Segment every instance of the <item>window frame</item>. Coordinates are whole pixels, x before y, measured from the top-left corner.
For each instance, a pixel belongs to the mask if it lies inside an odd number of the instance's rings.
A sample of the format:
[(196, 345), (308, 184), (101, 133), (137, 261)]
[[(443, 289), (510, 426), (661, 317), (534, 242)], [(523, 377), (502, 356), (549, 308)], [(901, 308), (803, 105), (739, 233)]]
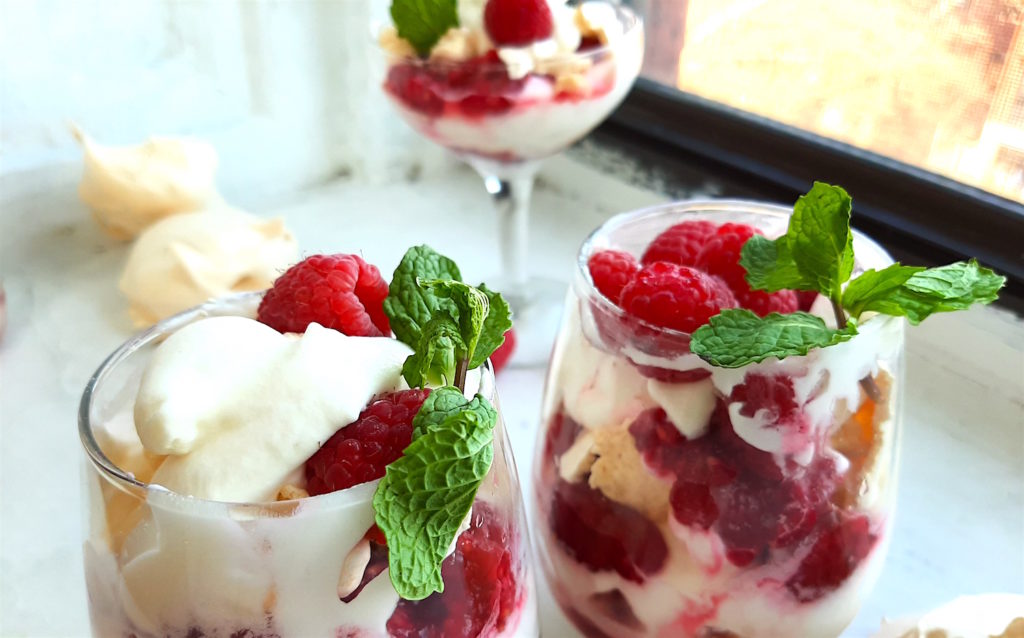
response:
[(597, 140), (629, 151), (642, 164), (671, 176), (675, 173), (692, 175), (695, 163), (707, 175), (723, 181), (728, 190), (778, 201), (793, 201), (816, 180), (842, 185), (854, 197), (854, 225), (880, 242), (898, 259), (921, 265), (938, 265), (972, 257), (1008, 277), (1000, 303), (1024, 315), (1024, 204), (899, 161), (640, 77), (624, 102), (597, 131)]

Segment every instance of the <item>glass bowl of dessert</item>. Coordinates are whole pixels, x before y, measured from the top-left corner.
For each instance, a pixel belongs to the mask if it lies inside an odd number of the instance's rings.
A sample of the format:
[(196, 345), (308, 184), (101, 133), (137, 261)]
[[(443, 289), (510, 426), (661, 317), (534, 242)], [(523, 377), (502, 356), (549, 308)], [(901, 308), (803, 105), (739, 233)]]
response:
[[(117, 348), (90, 379), (80, 404), (79, 429), (84, 448), (87, 521), (84, 556), (92, 631), (95, 636), (401, 637), (538, 636), (536, 606), (520, 492), (488, 362), (459, 372), (460, 387), (432, 381), (430, 372), (411, 386), (402, 370), (416, 350), (391, 337), (383, 301), (388, 289), (376, 270), (355, 256), (315, 257), (300, 264), (321, 260), (283, 287), (289, 269), (268, 292), (248, 293), (214, 300), (161, 322)], [(416, 474), (426, 461), (439, 464), (448, 474)]]
[[(591, 235), (582, 247), (548, 375), (531, 500), (537, 511), (540, 564), (562, 609), (582, 632), (590, 637), (837, 636), (852, 619), (882, 569), (892, 523), (899, 441), (904, 339), (904, 319), (880, 314), (861, 319), (851, 340), (797, 354), (720, 368), (695, 354), (698, 329), (720, 311), (741, 308), (752, 321), (802, 312), (835, 328), (834, 307), (825, 295), (787, 290), (768, 292), (751, 288), (739, 263), (741, 246), (751, 237), (777, 238), (786, 234), (792, 209), (750, 201), (684, 201), (616, 216)], [(886, 252), (865, 235), (852, 232), (853, 274), (894, 264)]]
[(528, 273), (528, 210), (534, 177), (542, 160), (562, 151), (594, 129), (622, 102), (640, 71), (644, 45), (642, 20), (631, 9), (613, 2), (594, 0), (570, 6), (563, 0), (460, 0), (446, 17), (430, 16), (441, 24), (432, 38), (422, 39), (418, 29), (407, 26), (400, 0), (392, 3), (393, 24), (380, 29), (379, 42), (385, 58), (384, 92), (402, 119), (421, 135), (448, 149), (470, 164), (482, 177), (498, 216), (503, 274), (497, 285), (508, 298), (517, 318), (518, 350), (512, 362), (524, 365), (543, 363), (549, 355), (565, 285)]

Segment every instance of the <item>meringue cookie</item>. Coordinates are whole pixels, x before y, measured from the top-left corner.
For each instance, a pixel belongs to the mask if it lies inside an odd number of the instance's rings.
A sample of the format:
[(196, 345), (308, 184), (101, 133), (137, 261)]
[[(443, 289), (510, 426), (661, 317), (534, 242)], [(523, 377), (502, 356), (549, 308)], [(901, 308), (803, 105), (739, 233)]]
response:
[(218, 159), (214, 146), (204, 141), (193, 138), (152, 137), (141, 145), (118, 147), (99, 145), (76, 127), (72, 131), (84, 147), (84, 171), (79, 187), (80, 198), (92, 211), (94, 218), (107, 233), (118, 239), (130, 239), (153, 223), (166, 216), (202, 208), (218, 198), (214, 182)]
[(264, 220), (236, 209), (221, 205), (211, 209), (175, 215), (161, 220), (143, 232), (132, 247), (118, 287), (131, 302), (129, 313), (136, 325), (144, 326), (213, 298), (236, 292), (266, 289), (280, 273), (296, 260), (298, 253), (296, 241), (280, 218)]
[(878, 638), (1016, 638), (1024, 633), (1024, 595), (993, 593), (959, 597), (917, 618), (912, 618), (883, 622), (882, 627), (873, 637)]

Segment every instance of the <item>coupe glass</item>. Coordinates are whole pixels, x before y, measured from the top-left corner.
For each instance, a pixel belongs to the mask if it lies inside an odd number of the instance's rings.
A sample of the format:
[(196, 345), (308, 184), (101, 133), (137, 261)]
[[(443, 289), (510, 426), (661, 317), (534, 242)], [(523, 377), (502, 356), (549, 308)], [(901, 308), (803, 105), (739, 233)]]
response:
[[(903, 367), (903, 320), (879, 314), (863, 321), (851, 341), (782, 360), (773, 359), (735, 369), (713, 368), (689, 352), (689, 335), (632, 319), (596, 290), (586, 267), (594, 251), (617, 248), (639, 257), (648, 243), (669, 226), (692, 219), (751, 224), (773, 238), (785, 233), (790, 209), (744, 201), (689, 201), (618, 215), (590, 236), (581, 249), (547, 380), (531, 501), (537, 512), (540, 563), (560, 606), (582, 632), (591, 637), (838, 636), (849, 623), (880, 573), (889, 540), (895, 498)], [(855, 232), (856, 271), (885, 268), (893, 260), (871, 239)], [(820, 296), (812, 310), (827, 316), (832, 307)]]
[(542, 160), (562, 151), (599, 125), (621, 102), (639, 74), (644, 48), (642, 20), (629, 8), (610, 4), (622, 35), (607, 45), (585, 48), (545, 63), (545, 74), (532, 72), (520, 79), (510, 79), (505, 64), (496, 59), (459, 62), (387, 55), (384, 91), (402, 118), (416, 131), (449, 150), (471, 165), (481, 176), (500, 220), (499, 235), (503, 272), (495, 287), (507, 298), (516, 316), (517, 348), (511, 363), (522, 367), (546, 362), (557, 323), (557, 312), (564, 294), (563, 284), (529, 275), (527, 246), (529, 201), (536, 173)]
[[(85, 467), (87, 530), (84, 551), (90, 614), (94, 636), (173, 637), (218, 636), (332, 638), (379, 637), (538, 636), (535, 595), (519, 485), (500, 413), (496, 430), (494, 461), (474, 504), (469, 528), (461, 534), (441, 568), (446, 589), (421, 601), (400, 600), (387, 575), (386, 549), (367, 534), (374, 522), (372, 499), (377, 481), (319, 496), (268, 503), (227, 503), (183, 496), (146, 482), (160, 460), (143, 451), (133, 428), (133, 405), (143, 370), (158, 344), (171, 333), (204, 317), (228, 315), (254, 316), (261, 293), (250, 293), (212, 302), (166, 320), (128, 341), (109, 356), (87, 384), (80, 407), (79, 429), (87, 460)], [(479, 391), (498, 406), (492, 374), (488, 366), (482, 369)], [(352, 592), (351, 577), (362, 584)]]

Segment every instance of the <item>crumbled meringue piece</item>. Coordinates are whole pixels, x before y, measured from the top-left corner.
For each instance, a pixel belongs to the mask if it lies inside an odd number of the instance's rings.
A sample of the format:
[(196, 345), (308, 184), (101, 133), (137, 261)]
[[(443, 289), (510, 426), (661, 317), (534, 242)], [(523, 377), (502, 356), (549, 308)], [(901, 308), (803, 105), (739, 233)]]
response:
[(597, 2), (598, 3), (583, 3), (578, 6), (574, 15), (574, 25), (582, 37), (590, 37), (597, 38), (604, 46), (614, 41), (620, 37), (623, 33), (622, 27), (614, 8), (609, 4)]
[(609, 427), (593, 430), (593, 453), (598, 456), (590, 469), (589, 483), (591, 487), (598, 489), (610, 499), (633, 507), (656, 523), (666, 520), (669, 504), (671, 481), (660, 478), (648, 469), (628, 428), (631, 421), (627, 420), (617, 427)]
[(84, 148), (84, 171), (79, 187), (80, 198), (92, 210), (94, 218), (106, 232), (118, 239), (130, 239), (154, 222), (170, 215), (200, 209), (218, 198), (214, 182), (218, 161), (216, 150), (207, 142), (193, 138), (152, 137), (140, 145), (119, 147), (99, 145), (75, 126), (73, 133)]
[(297, 243), (281, 219), (265, 220), (226, 206), (218, 206), (210, 210), (181, 214), (161, 220), (143, 232), (133, 246), (120, 281), (120, 288), (131, 303), (130, 314), (136, 325), (147, 325), (210, 299), (231, 293), (268, 288), (279, 274), (297, 258)]
[(399, 36), (394, 26), (387, 26), (382, 29), (378, 37), (378, 43), (385, 52), (396, 57), (414, 57), (417, 55), (415, 50), (411, 43)]
[(482, 55), (494, 47), (484, 31), (453, 27), (447, 31), (431, 50), (430, 55), (430, 60), (447, 60), (458, 61), (467, 60)]

